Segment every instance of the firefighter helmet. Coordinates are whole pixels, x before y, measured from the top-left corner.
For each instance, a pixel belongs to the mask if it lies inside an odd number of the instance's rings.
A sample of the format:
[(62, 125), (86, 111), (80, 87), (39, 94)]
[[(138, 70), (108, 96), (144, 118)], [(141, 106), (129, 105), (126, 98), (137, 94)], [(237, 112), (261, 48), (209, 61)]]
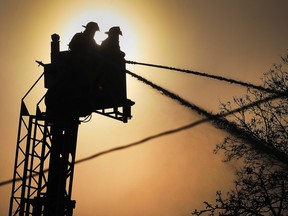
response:
[(116, 26), (115, 27), (111, 27), (108, 32), (105, 32), (106, 34), (111, 35), (118, 35), (116, 34), (121, 35), (122, 35), (122, 33), (120, 29), (120, 27)]
[(85, 27), (86, 29), (87, 30), (90, 31), (88, 30), (99, 31), (100, 30), (98, 24), (94, 22), (90, 22), (85, 26), (83, 24), (84, 29)]

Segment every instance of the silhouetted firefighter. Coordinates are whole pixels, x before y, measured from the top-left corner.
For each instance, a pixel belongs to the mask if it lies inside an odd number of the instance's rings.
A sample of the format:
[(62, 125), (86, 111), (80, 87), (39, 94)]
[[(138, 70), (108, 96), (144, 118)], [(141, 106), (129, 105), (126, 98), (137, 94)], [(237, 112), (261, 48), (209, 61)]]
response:
[(85, 28), (84, 32), (80, 32), (75, 34), (69, 44), (69, 49), (73, 51), (81, 53), (82, 52), (94, 52), (99, 50), (99, 46), (94, 39), (95, 33), (100, 30), (98, 24), (94, 22), (89, 22), (86, 26), (82, 26)]
[[(110, 98), (114, 98), (113, 103), (119, 104), (126, 96), (124, 89), (126, 89), (125, 73), (115, 73), (115, 67), (119, 70), (125, 70), (125, 61), (123, 61), (124, 57), (125, 57), (125, 53), (120, 50), (119, 41), (119, 35), (123, 35), (119, 27), (113, 27), (106, 33), (109, 36), (102, 43), (100, 49), (101, 56), (105, 59), (109, 59), (111, 62), (110, 67), (106, 67), (105, 74), (104, 78), (105, 82), (101, 83), (103, 86), (103, 90), (107, 90), (106, 97)], [(110, 86), (115, 86), (112, 88), (108, 87)], [(130, 101), (125, 101), (128, 102)]]
[(114, 61), (119, 62), (125, 57), (125, 53), (120, 50), (119, 41), (119, 35), (123, 36), (122, 35), (122, 32), (118, 26), (117, 26), (110, 28), (108, 32), (105, 33), (109, 36), (102, 42), (101, 47), (101, 52), (103, 55), (113, 59)]
[[(125, 54), (119, 48), (119, 37), (122, 33), (119, 27), (112, 27), (108, 33), (108, 37), (103, 43), (101, 47), (94, 40), (95, 32), (99, 30), (98, 24), (90, 21), (85, 27), (84, 32), (76, 33), (69, 44), (69, 51), (59, 51), (59, 35), (53, 33), (51, 45), (51, 64), (45, 64), (39, 62), (44, 68), (44, 85), (47, 90), (45, 97), (46, 112), (41, 112), (37, 103), (37, 115), (30, 115), (22, 98), (22, 101), (16, 155), (14, 176), (10, 206), (9, 215), (58, 216), (72, 216), (76, 201), (71, 200), (73, 178), (77, 141), (78, 127), (80, 123), (79, 117), (89, 116), (93, 112), (119, 120), (125, 123), (131, 118), (131, 107), (135, 103), (126, 97), (126, 81)], [(28, 135), (23, 136), (21, 128), (23, 123), (24, 116), (28, 116), (30, 120), (28, 126), (24, 123)], [(49, 164), (49, 172), (47, 178), (44, 169)], [(25, 154), (24, 160), (16, 157), (20, 154)], [(27, 139), (27, 144), (22, 147), (24, 138)], [(18, 186), (16, 180), (19, 176), (21, 180)], [(40, 136), (35, 133), (40, 130)], [(37, 126), (33, 127), (33, 120)], [(38, 129), (32, 133), (33, 128)], [(24, 173), (21, 177), (19, 173)]]

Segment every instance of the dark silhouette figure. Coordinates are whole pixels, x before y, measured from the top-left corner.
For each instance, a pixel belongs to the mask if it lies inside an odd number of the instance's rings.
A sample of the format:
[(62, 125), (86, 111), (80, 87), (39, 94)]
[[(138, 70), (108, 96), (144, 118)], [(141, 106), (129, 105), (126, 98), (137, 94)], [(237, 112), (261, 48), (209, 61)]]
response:
[(102, 59), (105, 66), (105, 71), (103, 74), (103, 80), (102, 85), (105, 92), (105, 98), (109, 99), (108, 103), (119, 104), (124, 102), (126, 98), (125, 65), (125, 53), (120, 50), (119, 39), (119, 35), (122, 35), (120, 28), (121, 27), (115, 26), (110, 28), (108, 32), (105, 33), (109, 36), (101, 43), (100, 49), (101, 60)]
[(68, 85), (68, 90), (73, 96), (73, 103), (77, 110), (86, 110), (85, 112), (80, 111), (85, 115), (87, 110), (90, 114), (92, 108), (91, 103), (92, 98), (99, 92), (99, 85), (98, 81), (101, 80), (102, 72), (99, 62), (99, 52), (100, 46), (96, 42), (94, 38), (96, 32), (99, 31), (99, 25), (95, 22), (89, 22), (86, 26), (82, 26), (86, 29), (82, 32), (79, 32), (75, 34), (69, 44), (69, 48), (71, 53), (71, 59), (69, 65), (69, 77), (70, 81)]
[(122, 35), (122, 31), (121, 33), (120, 27), (117, 26), (110, 28), (108, 32), (105, 33), (108, 34), (108, 37), (102, 42), (101, 47), (101, 52), (103, 55), (113, 59), (114, 60), (119, 59), (119, 58), (123, 60), (125, 53), (120, 50), (119, 41), (119, 35), (123, 36)]
[(94, 39), (94, 38), (96, 31), (99, 31), (99, 27), (97, 23), (93, 22), (89, 22), (86, 26), (82, 26), (86, 29), (82, 32), (76, 33), (73, 37), (69, 44), (69, 49), (72, 51), (80, 52), (83, 51), (94, 51), (95, 49), (99, 49), (99, 46)]

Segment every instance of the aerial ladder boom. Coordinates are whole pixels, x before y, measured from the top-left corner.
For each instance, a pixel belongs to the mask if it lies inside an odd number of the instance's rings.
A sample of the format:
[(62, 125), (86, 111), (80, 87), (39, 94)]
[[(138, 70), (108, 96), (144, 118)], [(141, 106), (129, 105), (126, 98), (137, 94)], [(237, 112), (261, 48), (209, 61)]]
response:
[[(36, 105), (36, 110), (34, 115), (29, 112), (25, 103), (26, 98), (40, 80), (41, 76), (22, 99), (21, 104), (13, 180), (9, 211), (9, 216), (19, 215), (20, 216), (72, 216), (76, 203), (72, 198), (72, 191), (77, 142), (78, 128), (81, 122), (80, 119), (95, 113), (103, 115), (126, 123), (131, 117), (131, 107), (135, 103), (127, 98), (126, 89), (126, 74), (124, 57), (116, 61), (100, 54), (85, 57), (95, 62), (88, 67), (81, 64), (81, 60), (77, 59), (71, 51), (59, 51), (59, 35), (53, 33), (51, 44), (51, 63), (47, 64), (37, 61), (40, 65), (44, 67), (44, 86), (47, 90), (46, 94), (42, 97)], [(77, 78), (81, 77), (84, 70), (89, 73), (89, 78), (86, 83), (79, 83)], [(42, 110), (44, 105), (45, 111)]]

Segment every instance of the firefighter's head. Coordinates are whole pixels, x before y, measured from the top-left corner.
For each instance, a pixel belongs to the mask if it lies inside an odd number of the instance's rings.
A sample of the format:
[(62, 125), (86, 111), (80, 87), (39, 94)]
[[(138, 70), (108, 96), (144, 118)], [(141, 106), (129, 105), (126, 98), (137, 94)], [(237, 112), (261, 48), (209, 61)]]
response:
[(84, 32), (95, 33), (95, 32), (100, 30), (98, 24), (94, 22), (89, 22), (85, 27), (84, 25), (82, 26), (86, 29), (85, 30)]
[(120, 29), (121, 28), (117, 26), (113, 26), (115, 27), (110, 28), (108, 32), (105, 33), (108, 34), (110, 36), (117, 36), (122, 35), (122, 33)]

